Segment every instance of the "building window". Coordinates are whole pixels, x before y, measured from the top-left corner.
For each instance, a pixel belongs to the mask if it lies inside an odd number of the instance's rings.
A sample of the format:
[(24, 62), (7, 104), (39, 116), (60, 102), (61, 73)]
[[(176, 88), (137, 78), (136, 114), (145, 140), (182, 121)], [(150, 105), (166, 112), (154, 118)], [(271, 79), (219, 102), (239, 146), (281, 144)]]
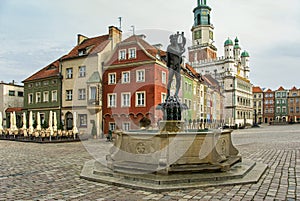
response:
[(281, 112), (281, 108), (279, 107), (277, 107), (277, 113), (280, 113)]
[(55, 90), (56, 91), (52, 91), (52, 102), (56, 102), (57, 100), (57, 91)]
[(286, 92), (283, 92), (282, 95), (283, 98), (287, 97), (286, 96)]
[(122, 103), (122, 107), (130, 107), (131, 103), (130, 102), (130, 97), (131, 97), (130, 93), (122, 93), (121, 98), (122, 96), (122, 101), (121, 99)]
[(129, 51), (129, 59), (132, 59), (136, 58), (136, 48), (130, 48)]
[(130, 129), (130, 123), (123, 123), (122, 128), (124, 131), (129, 131)]
[(24, 92), (18, 91), (18, 97), (23, 97), (24, 96)]
[(137, 107), (141, 107), (145, 106), (146, 101), (145, 98), (145, 92), (136, 92), (136, 105)]
[(90, 87), (90, 100), (96, 100), (97, 96), (97, 88), (95, 87)]
[(36, 103), (40, 103), (41, 101), (41, 94), (42, 93), (38, 92), (36, 94)]
[(37, 87), (41, 86), (41, 82), (36, 82), (35, 86), (36, 84), (36, 88)]
[(189, 83), (185, 82), (185, 90), (188, 91), (188, 84)]
[(256, 101), (254, 101), (253, 106), (256, 107)]
[(9, 96), (15, 96), (15, 91), (11, 90), (9, 90)]
[(137, 70), (136, 73), (136, 82), (144, 82), (145, 80), (145, 70)]
[(116, 84), (116, 73), (109, 73), (108, 76), (108, 84)]
[(116, 107), (116, 94), (108, 94), (108, 107)]
[(80, 114), (78, 115), (79, 117), (79, 126), (83, 128), (87, 128), (87, 115), (85, 114)]
[(86, 98), (86, 89), (79, 89), (78, 92), (78, 100), (85, 100)]
[(82, 56), (87, 54), (85, 47), (84, 49), (82, 49), (78, 50), (78, 56)]
[(166, 101), (166, 93), (161, 93), (161, 103), (165, 103)]
[(29, 94), (28, 95), (28, 104), (33, 104), (33, 94), (31, 93)]
[(109, 129), (110, 131), (114, 131), (116, 128), (116, 124), (111, 122), (109, 124)]
[(294, 108), (292, 106), (290, 109), (290, 113), (294, 113)]
[(294, 99), (292, 97), (290, 100), (291, 105), (292, 104), (294, 103)]
[(57, 80), (55, 78), (53, 81), (52, 79), (52, 84), (57, 84)]
[(84, 66), (80, 66), (79, 69), (79, 77), (85, 77), (86, 75), (86, 67)]
[(296, 113), (299, 113), (299, 107), (296, 107)]
[(66, 90), (66, 99), (67, 101), (71, 101), (72, 100), (73, 90)]
[(43, 102), (49, 102), (49, 93), (50, 92), (47, 91), (43, 92)]
[(122, 72), (122, 83), (130, 83), (130, 72)]
[(43, 84), (44, 86), (48, 86), (49, 85), (49, 81), (44, 81)]
[(67, 68), (66, 71), (66, 79), (72, 79), (73, 77), (73, 68)]
[(119, 53), (119, 60), (125, 60), (126, 58), (126, 50), (124, 49), (122, 50), (120, 50)]
[(286, 113), (286, 107), (283, 107), (282, 109), (282, 113)]
[(166, 77), (166, 72), (162, 71), (162, 83), (165, 84), (168, 82), (165, 80), (167, 80)]

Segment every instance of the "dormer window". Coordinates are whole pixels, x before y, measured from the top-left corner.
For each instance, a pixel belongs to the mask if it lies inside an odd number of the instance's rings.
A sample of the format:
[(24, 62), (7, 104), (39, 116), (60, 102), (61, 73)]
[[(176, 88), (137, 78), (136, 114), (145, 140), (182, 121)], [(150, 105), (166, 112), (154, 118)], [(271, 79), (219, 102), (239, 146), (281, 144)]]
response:
[(86, 49), (85, 48), (83, 49), (78, 50), (78, 55), (81, 56), (86, 55)]
[(126, 58), (126, 50), (124, 49), (122, 50), (120, 50), (119, 53), (119, 60), (125, 60)]
[(129, 51), (129, 59), (135, 59), (136, 57), (136, 48), (130, 48)]

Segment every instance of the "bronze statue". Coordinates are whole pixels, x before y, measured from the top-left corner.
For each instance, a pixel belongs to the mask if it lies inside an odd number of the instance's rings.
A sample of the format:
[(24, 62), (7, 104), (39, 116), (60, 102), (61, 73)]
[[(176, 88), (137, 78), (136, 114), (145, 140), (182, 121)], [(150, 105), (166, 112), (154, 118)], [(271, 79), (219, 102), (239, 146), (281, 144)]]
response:
[(167, 60), (166, 58), (167, 64), (168, 69), (169, 67), (169, 72), (167, 88), (167, 100), (170, 96), (170, 92), (171, 86), (173, 79), (174, 75), (176, 78), (176, 86), (175, 97), (178, 97), (178, 95), (181, 83), (181, 73), (180, 75), (182, 60), (183, 62), (182, 56), (185, 51), (186, 38), (184, 36), (184, 32), (181, 33), (181, 35), (178, 31), (177, 33), (170, 36), (170, 44), (167, 49)]

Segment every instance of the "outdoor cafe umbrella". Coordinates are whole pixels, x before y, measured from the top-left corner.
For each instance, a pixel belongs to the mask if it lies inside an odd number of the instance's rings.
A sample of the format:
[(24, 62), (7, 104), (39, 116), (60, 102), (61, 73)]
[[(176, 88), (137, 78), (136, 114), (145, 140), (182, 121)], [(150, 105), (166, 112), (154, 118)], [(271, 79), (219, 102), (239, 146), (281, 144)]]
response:
[(50, 140), (51, 142), (51, 137), (53, 134), (53, 113), (54, 112), (50, 111), (49, 116), (49, 124), (50, 136)]
[(2, 133), (3, 129), (3, 119), (2, 112), (0, 112), (0, 130)]
[(57, 117), (56, 112), (53, 112), (53, 117), (54, 115), (53, 122), (53, 131), (57, 131)]
[(75, 139), (77, 132), (78, 134), (78, 129), (76, 125), (77, 123), (77, 114), (78, 113), (74, 112), (73, 123), (73, 130), (72, 128), (74, 139)]
[(32, 111), (30, 111), (29, 116), (29, 134), (33, 134), (34, 129), (33, 126), (33, 116)]
[(27, 129), (27, 125), (26, 127), (27, 122), (26, 118), (26, 114), (24, 111), (23, 116), (23, 125), (22, 129), (25, 130)]
[(41, 123), (40, 114), (38, 111), (37, 116), (37, 126), (36, 128), (39, 132), (41, 129)]

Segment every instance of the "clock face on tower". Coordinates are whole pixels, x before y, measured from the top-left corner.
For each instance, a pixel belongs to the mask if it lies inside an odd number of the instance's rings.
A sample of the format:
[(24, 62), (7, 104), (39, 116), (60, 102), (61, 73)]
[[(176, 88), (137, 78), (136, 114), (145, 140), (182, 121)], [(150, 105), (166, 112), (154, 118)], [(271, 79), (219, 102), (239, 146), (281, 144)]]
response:
[(194, 34), (195, 40), (201, 39), (201, 30), (197, 30), (199, 31), (195, 31), (195, 36)]
[(213, 32), (211, 30), (209, 33), (209, 37), (212, 41), (213, 39)]

